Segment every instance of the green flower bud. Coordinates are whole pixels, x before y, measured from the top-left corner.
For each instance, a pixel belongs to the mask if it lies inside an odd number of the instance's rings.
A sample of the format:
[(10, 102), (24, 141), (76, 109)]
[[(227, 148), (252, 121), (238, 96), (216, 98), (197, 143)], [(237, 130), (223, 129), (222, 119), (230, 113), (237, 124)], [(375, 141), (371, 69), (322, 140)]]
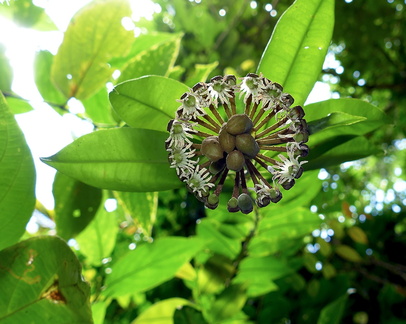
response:
[(234, 197), (233, 197), (228, 201), (227, 206), (229, 212), (235, 212), (239, 211), (238, 203), (238, 199)]
[(245, 159), (243, 155), (240, 151), (236, 150), (234, 150), (227, 155), (226, 160), (226, 164), (228, 169), (231, 170), (238, 172), (239, 171), (242, 169), (245, 163)]
[(211, 136), (206, 138), (205, 138), (202, 143), (201, 149), (201, 153), (207, 157), (210, 161), (215, 162), (224, 157), (224, 152), (218, 140), (218, 136)]
[(218, 206), (219, 202), (219, 197), (215, 194), (213, 193), (208, 196), (206, 201), (205, 206), (211, 209), (214, 209)]
[(231, 116), (227, 123), (226, 128), (228, 133), (232, 135), (237, 135), (245, 133), (249, 133), (252, 129), (253, 127), (253, 123), (251, 119), (245, 114), (238, 114)]
[(253, 208), (253, 202), (251, 198), (248, 194), (244, 193), (242, 193), (238, 198), (238, 206), (243, 213), (246, 214), (252, 212)]
[(228, 153), (235, 149), (236, 143), (236, 138), (235, 136), (228, 133), (226, 129), (226, 127), (222, 127), (219, 133), (219, 142), (224, 151)]
[(236, 148), (241, 152), (251, 158), (253, 158), (259, 153), (260, 149), (257, 142), (255, 140), (250, 134), (242, 134), (236, 136)]

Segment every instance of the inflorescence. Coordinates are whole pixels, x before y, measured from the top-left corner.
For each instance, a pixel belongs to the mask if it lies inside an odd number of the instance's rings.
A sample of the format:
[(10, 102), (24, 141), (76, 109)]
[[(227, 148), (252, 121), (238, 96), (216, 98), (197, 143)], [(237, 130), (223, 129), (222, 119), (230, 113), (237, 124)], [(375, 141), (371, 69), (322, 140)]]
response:
[[(299, 158), (307, 156), (309, 149), (306, 144), (309, 134), (302, 107), (298, 106), (291, 107), (294, 101), (291, 95), (283, 92), (282, 86), (262, 76), (250, 73), (238, 84), (235, 76), (231, 75), (214, 77), (207, 83), (199, 82), (178, 100), (181, 104), (177, 111), (175, 119), (168, 123), (169, 138), (165, 141), (171, 166), (190, 191), (209, 208), (214, 209), (219, 205), (219, 197), (225, 182), (231, 171), (235, 173), (232, 195), (228, 202), (228, 211), (233, 212), (239, 211), (249, 214), (253, 209), (253, 201), (247, 189), (253, 190), (256, 194), (256, 206), (261, 207), (267, 206), (270, 202), (276, 203), (282, 198), (281, 187), (288, 191), (303, 172), (302, 165), (308, 161), (299, 161)], [(254, 188), (247, 188), (247, 182), (251, 180)], [(236, 100), (237, 93), (242, 100)]]

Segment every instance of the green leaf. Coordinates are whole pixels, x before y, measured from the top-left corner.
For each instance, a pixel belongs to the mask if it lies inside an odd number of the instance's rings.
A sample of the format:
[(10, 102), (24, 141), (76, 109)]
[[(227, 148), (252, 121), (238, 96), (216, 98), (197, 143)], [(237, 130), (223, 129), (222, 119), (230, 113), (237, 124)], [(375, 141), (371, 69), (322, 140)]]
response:
[(116, 244), (116, 237), (119, 229), (119, 225), (116, 216), (116, 212), (109, 212), (101, 205), (96, 215), (86, 228), (75, 238), (79, 245), (80, 253), (86, 257), (86, 261), (94, 266), (101, 266), (103, 259), (110, 256)]
[(98, 188), (126, 191), (154, 191), (174, 189), (182, 186), (182, 182), (178, 179), (174, 170), (170, 168), (165, 147), (166, 133), (150, 130), (126, 128), (118, 128), (98, 131), (82, 136), (51, 157), (40, 159), (45, 163), (53, 167), (59, 171), (71, 177)]
[(34, 77), (37, 88), (44, 100), (50, 103), (62, 105), (66, 104), (67, 97), (62, 94), (55, 86), (51, 80), (51, 67), (53, 63), (54, 59), (54, 55), (48, 51), (40, 51), (36, 53), (34, 64)]
[(124, 82), (116, 86), (110, 94), (110, 100), (113, 107), (122, 120), (126, 122), (131, 127), (157, 130), (166, 132), (167, 125), (170, 120), (175, 118), (175, 113), (180, 105), (176, 100), (180, 99), (181, 95), (189, 90), (187, 86), (175, 80), (159, 76), (148, 76)]
[(39, 236), (21, 242), (0, 252), (0, 284), (2, 291), (0, 295), (0, 320), (1, 324), (30, 323), (92, 323), (89, 300), (90, 294), (90, 289), (87, 283), (82, 280), (80, 263), (71, 249), (64, 241), (57, 237), (49, 236)]
[(236, 239), (230, 238), (223, 234), (219, 230), (221, 223), (213, 219), (206, 218), (199, 223), (197, 227), (197, 235), (202, 238), (208, 242), (207, 247), (212, 251), (225, 256), (232, 260), (237, 256), (241, 248), (241, 244), (240, 239)]
[(205, 241), (196, 238), (166, 237), (154, 241), (153, 243), (146, 243), (132, 251), (131, 251), (111, 266), (112, 272), (106, 279), (106, 289), (103, 294), (110, 297), (116, 297), (131, 293), (143, 292), (156, 286), (172, 278), (184, 263), (188, 262), (192, 257), (204, 247)]
[(114, 194), (117, 199), (119, 203), (123, 208), (126, 214), (130, 216), (141, 229), (143, 229), (145, 234), (149, 236), (151, 235), (152, 227), (154, 225), (156, 218), (158, 203), (158, 192), (115, 192)]
[(88, 185), (58, 172), (55, 177), (53, 185), (53, 194), (55, 201), (55, 218), (57, 233), (58, 235), (66, 240), (74, 237), (84, 229), (94, 217), (100, 205), (101, 201), (102, 193), (100, 189)]
[(242, 309), (245, 304), (247, 297), (244, 286), (239, 284), (232, 284), (223, 291), (217, 298), (213, 304), (210, 314), (213, 319), (213, 322), (217, 323), (234, 316)]
[(361, 262), (362, 260), (362, 258), (356, 250), (351, 247), (347, 245), (339, 244), (341, 245), (336, 246), (335, 250), (336, 254), (337, 254), (344, 259), (353, 262)]
[(0, 90), (4, 92), (7, 91), (11, 91), (11, 86), (13, 79), (13, 71), (5, 52), (6, 49), (4, 45), (0, 43), (0, 69), (1, 73), (0, 82)]
[(312, 147), (333, 137), (347, 135), (363, 135), (370, 132), (388, 122), (388, 119), (380, 109), (369, 103), (362, 100), (347, 98), (341, 99), (333, 99), (310, 104), (305, 107), (306, 114), (305, 118), (308, 123), (311, 134), (308, 145)]
[(114, 112), (111, 107), (108, 97), (107, 89), (104, 87), (97, 92), (97, 93), (86, 99), (81, 101), (84, 107), (86, 115), (91, 119), (93, 123), (97, 124), (108, 125), (117, 125), (118, 123), (113, 116)]
[(195, 68), (193, 74), (189, 76), (187, 80), (186, 79), (186, 84), (191, 87), (193, 87), (196, 83), (201, 82), (206, 82), (211, 72), (218, 66), (218, 62), (212, 62), (214, 63), (206, 64), (195, 64)]
[(304, 169), (307, 170), (317, 169), (339, 164), (344, 162), (351, 161), (366, 157), (373, 154), (377, 154), (382, 151), (372, 144), (364, 137), (349, 138), (344, 136), (342, 137), (337, 137), (335, 141), (328, 141), (311, 149), (308, 157), (309, 163), (304, 165)]
[(188, 306), (184, 306), (181, 308), (177, 308), (175, 311), (173, 318), (173, 323), (176, 324), (207, 324), (201, 312), (194, 308)]
[(33, 110), (33, 107), (29, 104), (30, 103), (26, 100), (11, 96), (7, 96), (6, 99), (8, 105), (10, 109), (13, 114), (19, 114), (28, 112)]
[(274, 82), (278, 82), (284, 87), (284, 91), (290, 93), (295, 100), (295, 104), (299, 105), (303, 105), (319, 76), (329, 46), (333, 31), (334, 21), (334, 0), (297, 0), (281, 17), (276, 26), (263, 54), (257, 70), (258, 73), (262, 72), (265, 76)]
[(259, 223), (257, 235), (253, 237), (248, 247), (248, 250), (251, 256), (257, 256), (257, 257), (270, 255), (278, 251), (285, 249), (290, 240), (294, 240), (312, 232), (312, 231), (320, 226), (321, 220), (317, 214), (311, 212), (306, 208), (293, 208), (289, 205), (284, 208), (279, 208), (274, 211), (271, 207), (263, 212), (263, 217)]
[(345, 294), (323, 308), (318, 319), (317, 324), (340, 324), (344, 313), (346, 303), (348, 298), (348, 294)]
[(136, 78), (147, 75), (158, 75), (167, 76), (170, 70), (173, 66), (178, 55), (180, 46), (181, 39), (183, 35), (179, 34), (177, 38), (168, 38), (167, 41), (155, 45), (148, 49), (143, 51), (131, 59), (122, 72), (117, 82), (120, 82)]
[(152, 323), (163, 324), (174, 324), (174, 314), (177, 309), (182, 309), (182, 307), (187, 305), (192, 306), (193, 304), (189, 301), (185, 299), (181, 298), (172, 298), (164, 300), (155, 303), (138, 316), (131, 324), (148, 324)]
[(111, 76), (114, 69), (108, 63), (110, 59), (125, 55), (134, 39), (132, 31), (126, 31), (121, 23), (122, 18), (131, 15), (131, 11), (128, 2), (124, 0), (105, 0), (92, 2), (78, 12), (73, 18), (65, 34), (64, 39), (54, 59), (51, 75), (53, 81), (67, 98), (74, 97), (81, 100), (89, 97), (102, 88)]
[(242, 260), (239, 267), (239, 272), (232, 282), (239, 283), (245, 283), (247, 287), (247, 293), (248, 297), (256, 297), (278, 289), (273, 280), (281, 278), (293, 272), (293, 271), (286, 263), (275, 257), (270, 256), (262, 257), (251, 257), (251, 256)]
[(0, 196), (0, 250), (17, 242), (19, 238), (24, 234), (25, 227), (31, 216), (34, 209), (35, 201), (35, 170), (33, 160), (23, 134), (9, 109), (3, 96), (0, 91)]

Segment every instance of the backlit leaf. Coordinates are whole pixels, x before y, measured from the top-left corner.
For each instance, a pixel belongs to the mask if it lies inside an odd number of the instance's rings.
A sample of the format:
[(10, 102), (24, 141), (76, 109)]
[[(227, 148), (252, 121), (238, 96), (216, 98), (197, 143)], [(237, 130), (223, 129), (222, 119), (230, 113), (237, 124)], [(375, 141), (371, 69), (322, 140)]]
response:
[(136, 128), (143, 128), (157, 130), (166, 132), (168, 122), (175, 117), (175, 113), (180, 104), (176, 100), (180, 98), (183, 93), (189, 90), (187, 86), (175, 80), (159, 76), (146, 76), (118, 84), (110, 94), (110, 100), (113, 107), (122, 120), (126, 122), (129, 126)]
[(74, 97), (78, 99), (85, 99), (95, 93), (104, 86), (111, 76), (114, 70), (108, 63), (110, 59), (125, 55), (134, 39), (132, 31), (125, 30), (121, 23), (122, 18), (131, 15), (131, 11), (128, 2), (124, 0), (107, 0), (92, 2), (83, 8), (74, 16), (65, 33), (63, 41), (54, 59), (51, 76), (53, 81), (67, 98)]
[(82, 280), (80, 263), (70, 247), (60, 238), (52, 236), (37, 236), (14, 245), (0, 252), (0, 284), (2, 292), (0, 296), (0, 322), (5, 324), (26, 323), (92, 323), (89, 300), (90, 294), (90, 289), (87, 283)]
[(284, 91), (290, 93), (295, 100), (295, 104), (299, 105), (303, 105), (319, 76), (329, 46), (333, 31), (334, 21), (334, 0), (297, 0), (281, 17), (278, 22), (263, 54), (257, 70), (258, 73), (262, 72), (264, 76), (275, 82), (279, 83), (284, 87)]
[(323, 308), (318, 319), (317, 324), (337, 324), (341, 323), (342, 318), (345, 308), (345, 307), (348, 297), (347, 293), (329, 304)]
[(204, 247), (205, 241), (196, 238), (166, 237), (154, 241), (153, 243), (146, 243), (129, 252), (115, 263), (111, 267), (112, 271), (106, 280), (106, 290), (102, 293), (107, 296), (113, 297), (125, 295), (131, 293), (142, 292), (152, 288), (172, 278), (184, 263), (188, 262), (192, 257)]
[(0, 196), (0, 250), (17, 242), (19, 238), (23, 235), (27, 223), (30, 218), (34, 208), (35, 202), (35, 172), (33, 160), (23, 134), (9, 109), (3, 96), (0, 91)]
[(155, 191), (173, 189), (182, 186), (174, 170), (169, 167), (168, 157), (165, 148), (166, 133), (150, 130), (125, 128), (102, 130), (82, 136), (51, 157), (41, 159), (42, 161), (69, 176), (92, 186), (99, 188), (126, 191)]

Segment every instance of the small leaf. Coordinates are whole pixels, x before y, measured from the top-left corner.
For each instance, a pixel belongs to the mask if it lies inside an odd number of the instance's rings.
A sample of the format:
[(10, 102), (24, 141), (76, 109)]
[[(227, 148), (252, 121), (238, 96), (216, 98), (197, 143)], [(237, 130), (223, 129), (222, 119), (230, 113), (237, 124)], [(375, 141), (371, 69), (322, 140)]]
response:
[(181, 308), (177, 308), (174, 314), (174, 319), (173, 323), (176, 324), (207, 324), (201, 312), (194, 308), (188, 306), (184, 306)]
[(79, 245), (80, 252), (86, 257), (86, 261), (94, 266), (101, 266), (103, 259), (110, 256), (116, 244), (116, 238), (119, 228), (115, 212), (109, 212), (101, 205), (96, 215), (87, 227), (75, 238)]
[(17, 242), (24, 232), (25, 227), (31, 216), (34, 209), (35, 201), (35, 170), (33, 160), (23, 134), (8, 107), (4, 97), (0, 91), (0, 196), (0, 250)]
[(189, 76), (187, 80), (186, 79), (186, 84), (191, 87), (193, 87), (196, 83), (201, 82), (206, 82), (211, 72), (218, 66), (218, 62), (217, 61), (209, 64), (195, 64), (195, 68), (193, 74)]
[(5, 52), (6, 49), (4, 45), (0, 43), (0, 69), (1, 73), (0, 82), (0, 91), (11, 91), (11, 86), (13, 79), (13, 71)]
[(111, 266), (112, 272), (106, 279), (106, 289), (103, 294), (110, 297), (122, 296), (131, 293), (143, 292), (156, 286), (172, 278), (180, 268), (205, 246), (205, 241), (195, 238), (165, 237), (154, 241), (153, 243), (146, 243), (129, 252), (115, 263)]
[(114, 194), (117, 199), (119, 203), (123, 208), (126, 214), (130, 216), (139, 227), (144, 230), (145, 234), (149, 236), (151, 233), (152, 227), (155, 223), (158, 204), (158, 192), (115, 192)]
[(169, 299), (163, 300), (156, 303), (151, 306), (138, 316), (131, 324), (148, 324), (152, 323), (167, 324), (174, 324), (174, 314), (177, 309), (182, 309), (182, 307), (187, 305), (192, 306), (193, 304), (189, 301), (185, 299), (181, 298), (171, 298)]
[(334, 0), (297, 0), (286, 10), (277, 23), (260, 61), (257, 72), (261, 72), (268, 78), (274, 82), (278, 82), (284, 87), (284, 91), (290, 93), (295, 100), (295, 104), (299, 105), (303, 105), (319, 76), (332, 36), (334, 24)]
[(125, 128), (119, 128), (98, 131), (82, 136), (51, 157), (40, 159), (45, 163), (55, 168), (59, 171), (71, 177), (98, 188), (126, 191), (154, 191), (174, 189), (182, 186), (174, 170), (169, 167), (168, 157), (164, 147), (167, 134), (152, 130)]
[(348, 297), (347, 293), (329, 304), (323, 308), (318, 319), (317, 324), (338, 324), (342, 323), (341, 321), (345, 308), (345, 307)]
[(34, 64), (34, 76), (36, 85), (40, 93), (44, 100), (50, 103), (61, 105), (65, 104), (67, 101), (67, 97), (62, 94), (54, 85), (51, 80), (51, 67), (53, 63), (54, 59), (54, 55), (48, 51), (38, 51), (35, 57)]
[(212, 318), (214, 323), (220, 322), (233, 316), (239, 312), (243, 307), (247, 299), (247, 296), (245, 292), (244, 285), (236, 284), (232, 284), (223, 291), (217, 298), (213, 304), (210, 314)]
[(347, 232), (353, 241), (364, 245), (368, 244), (368, 238), (366, 234), (361, 228), (356, 226), (351, 226), (353, 227), (348, 228)]
[(92, 323), (92, 318), (89, 301), (90, 295), (90, 289), (87, 283), (82, 280), (80, 263), (71, 249), (64, 241), (57, 237), (51, 236), (39, 236), (23, 241), (0, 252), (0, 284), (2, 291), (0, 295), (0, 322), (5, 324), (24, 323), (61, 323), (62, 318), (64, 323)]
[(20, 98), (11, 96), (7, 96), (6, 99), (8, 105), (10, 109), (13, 114), (19, 114), (29, 112), (33, 110), (33, 108), (28, 101)]
[(176, 100), (180, 98), (183, 93), (189, 90), (187, 86), (175, 80), (159, 76), (146, 76), (118, 84), (110, 94), (110, 100), (113, 107), (122, 120), (126, 122), (131, 127), (157, 130), (166, 132), (168, 122), (175, 117), (175, 113), (180, 104)]
[(156, 75), (167, 76), (174, 64), (178, 55), (180, 46), (181, 39), (183, 35), (179, 34), (177, 38), (170, 37), (165, 41), (151, 47), (143, 51), (132, 58), (122, 72), (117, 82), (117, 83), (147, 75)]
[(72, 19), (64, 36), (64, 39), (54, 59), (51, 75), (53, 81), (67, 98), (74, 97), (81, 100), (89, 97), (102, 88), (111, 76), (114, 70), (108, 63), (110, 59), (125, 55), (134, 39), (132, 31), (125, 30), (121, 23), (122, 18), (131, 15), (131, 10), (128, 2), (124, 0), (105, 0), (92, 2), (80, 10)]
[(102, 194), (100, 189), (90, 186), (58, 172), (55, 177), (53, 185), (53, 193), (55, 201), (55, 220), (58, 235), (66, 240), (74, 237), (84, 229), (94, 217), (100, 205)]
[(339, 256), (346, 260), (353, 262), (361, 262), (362, 260), (361, 256), (360, 256), (356, 250), (349, 246), (345, 245), (338, 245), (337, 247), (336, 245), (335, 251)]

